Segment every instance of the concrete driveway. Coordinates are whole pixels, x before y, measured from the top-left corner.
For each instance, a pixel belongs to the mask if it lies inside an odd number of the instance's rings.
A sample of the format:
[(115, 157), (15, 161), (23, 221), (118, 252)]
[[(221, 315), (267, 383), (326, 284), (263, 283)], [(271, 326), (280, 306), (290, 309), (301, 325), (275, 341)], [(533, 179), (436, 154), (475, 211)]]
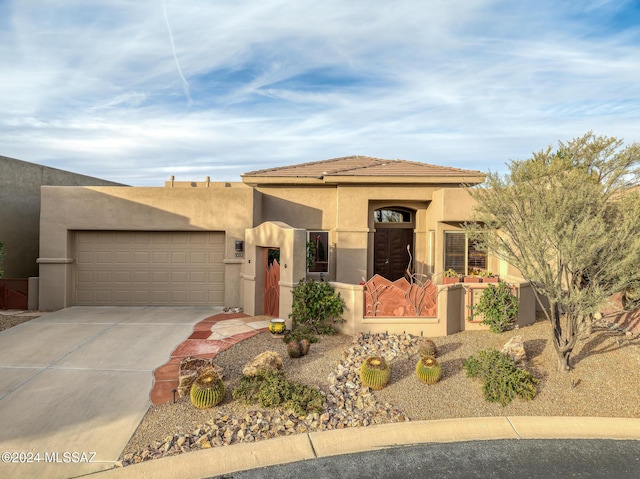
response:
[(67, 478), (111, 468), (138, 425), (150, 405), (149, 394), (152, 387), (154, 369), (166, 362), (174, 348), (192, 333), (194, 324), (219, 312), (222, 308), (174, 307), (73, 307), (42, 316), (0, 333), (0, 451), (3, 455), (0, 465), (0, 477), (32, 477)]

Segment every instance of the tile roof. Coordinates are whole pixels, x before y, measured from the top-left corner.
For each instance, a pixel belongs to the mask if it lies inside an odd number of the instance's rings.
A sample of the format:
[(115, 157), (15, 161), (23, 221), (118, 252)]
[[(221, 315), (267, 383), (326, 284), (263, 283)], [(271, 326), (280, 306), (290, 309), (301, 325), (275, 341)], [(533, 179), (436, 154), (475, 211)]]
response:
[(241, 177), (261, 177), (320, 178), (334, 176), (364, 176), (369, 177), (373, 176), (426, 177), (456, 177), (485, 176), (482, 172), (475, 170), (468, 170), (444, 166), (438, 166), (420, 162), (401, 160), (396, 159), (392, 160), (376, 158), (365, 156), (350, 156), (337, 158), (288, 166), (271, 168), (244, 173)]

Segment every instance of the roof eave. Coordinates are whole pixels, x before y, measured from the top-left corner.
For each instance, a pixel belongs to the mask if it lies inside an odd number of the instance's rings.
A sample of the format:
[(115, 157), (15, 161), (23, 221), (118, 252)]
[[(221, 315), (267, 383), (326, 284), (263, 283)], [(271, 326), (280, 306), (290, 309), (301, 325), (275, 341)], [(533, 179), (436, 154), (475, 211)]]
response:
[(321, 185), (325, 184), (322, 177), (302, 177), (280, 176), (247, 176), (241, 175), (242, 182), (250, 186), (267, 185)]
[(435, 175), (427, 176), (368, 176), (360, 175), (344, 176), (332, 175), (324, 178), (324, 182), (328, 184), (356, 184), (360, 183), (365, 184), (473, 184), (477, 184), (482, 183), (485, 179), (485, 175), (463, 176), (439, 176)]
[(242, 182), (250, 186), (267, 185), (328, 185), (349, 184), (353, 185), (360, 184), (389, 184), (393, 185), (406, 184), (463, 184), (474, 185), (482, 183), (485, 179), (485, 175), (453, 176), (376, 176), (354, 175), (328, 175), (323, 177), (259, 176), (242, 176)]

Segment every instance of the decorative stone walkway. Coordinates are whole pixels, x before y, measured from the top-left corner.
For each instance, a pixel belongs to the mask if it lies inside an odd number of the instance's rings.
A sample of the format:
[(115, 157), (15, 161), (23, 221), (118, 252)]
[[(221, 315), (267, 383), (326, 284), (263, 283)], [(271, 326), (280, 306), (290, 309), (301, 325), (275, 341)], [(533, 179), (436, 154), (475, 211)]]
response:
[(173, 390), (178, 388), (178, 372), (180, 363), (183, 358), (188, 356), (206, 358), (213, 358), (220, 352), (225, 350), (245, 339), (249, 338), (261, 332), (268, 331), (270, 316), (265, 316), (252, 317), (243, 313), (221, 313), (205, 319), (194, 326), (194, 332), (172, 352), (170, 360), (165, 364), (157, 368), (154, 372), (154, 384), (150, 394), (151, 402), (156, 406), (173, 400), (174, 395)]

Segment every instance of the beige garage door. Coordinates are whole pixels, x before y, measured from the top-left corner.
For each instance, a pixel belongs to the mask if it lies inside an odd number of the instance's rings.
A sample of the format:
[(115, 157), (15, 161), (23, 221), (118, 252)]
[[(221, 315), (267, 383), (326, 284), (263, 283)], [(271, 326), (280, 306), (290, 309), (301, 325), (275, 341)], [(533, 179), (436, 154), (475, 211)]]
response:
[(223, 305), (224, 301), (224, 232), (139, 232), (117, 231), (78, 231), (75, 235), (75, 305)]

